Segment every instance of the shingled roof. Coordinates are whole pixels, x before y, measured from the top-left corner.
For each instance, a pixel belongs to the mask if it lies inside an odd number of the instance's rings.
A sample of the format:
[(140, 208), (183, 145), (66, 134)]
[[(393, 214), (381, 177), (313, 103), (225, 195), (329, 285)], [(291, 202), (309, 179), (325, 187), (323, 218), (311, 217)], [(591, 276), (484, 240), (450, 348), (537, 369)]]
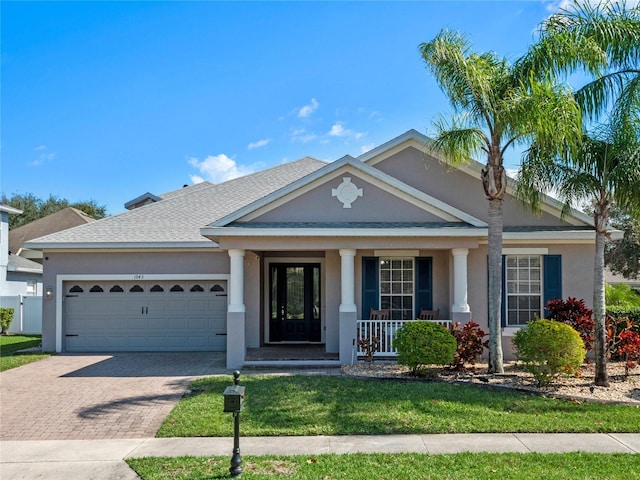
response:
[(176, 246), (212, 246), (211, 241), (200, 235), (200, 228), (225, 216), (325, 166), (325, 162), (309, 157), (298, 160), (218, 184), (213, 184), (206, 182), (183, 188), (159, 196), (161, 200), (123, 213), (102, 219), (92, 223), (54, 234), (41, 237), (29, 242), (29, 248), (62, 248), (66, 246), (81, 247), (109, 247), (142, 244), (146, 246), (165, 246), (169, 244)]
[(19, 255), (20, 251), (23, 247), (24, 243), (30, 240), (81, 225), (87, 224), (95, 221), (95, 219), (79, 209), (69, 207), (9, 231), (9, 252)]

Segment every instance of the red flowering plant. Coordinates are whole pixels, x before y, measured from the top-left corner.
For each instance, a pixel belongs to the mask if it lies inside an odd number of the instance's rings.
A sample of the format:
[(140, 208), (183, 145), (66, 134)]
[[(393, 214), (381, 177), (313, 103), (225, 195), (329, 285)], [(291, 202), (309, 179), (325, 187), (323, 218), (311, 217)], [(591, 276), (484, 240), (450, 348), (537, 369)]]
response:
[(625, 362), (625, 380), (629, 374), (629, 370), (636, 367), (639, 360), (640, 362), (640, 334), (634, 331), (628, 330), (619, 334), (619, 342), (617, 348), (617, 353), (624, 356)]
[(548, 312), (547, 317), (554, 320), (567, 324), (576, 330), (580, 335), (584, 343), (585, 350), (589, 352), (593, 350), (594, 334), (594, 330), (593, 311), (585, 306), (584, 300), (569, 297), (565, 300), (559, 299), (554, 299), (547, 302), (546, 309)]
[(460, 322), (454, 322), (452, 332), (457, 342), (457, 347), (453, 362), (451, 365), (454, 369), (460, 371), (466, 369), (465, 364), (475, 365), (476, 360), (483, 352), (484, 348), (488, 348), (489, 344), (488, 340), (483, 339), (488, 335), (485, 331), (481, 329), (477, 323), (471, 321), (461, 326)]

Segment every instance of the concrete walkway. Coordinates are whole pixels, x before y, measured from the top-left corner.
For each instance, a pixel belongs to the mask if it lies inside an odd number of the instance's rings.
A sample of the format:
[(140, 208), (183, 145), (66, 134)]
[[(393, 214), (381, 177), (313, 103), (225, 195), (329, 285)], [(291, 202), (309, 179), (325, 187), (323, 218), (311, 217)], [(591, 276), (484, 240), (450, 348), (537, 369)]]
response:
[[(240, 442), (241, 454), (245, 456), (270, 454), (285, 455), (337, 453), (342, 454), (361, 452), (365, 453), (380, 452), (390, 453), (411, 452), (429, 454), (442, 454), (462, 452), (522, 452), (558, 453), (574, 451), (601, 453), (640, 453), (640, 434), (562, 434), (479, 434), (356, 436), (268, 437), (243, 437)], [(152, 438), (109, 440), (68, 440), (6, 441), (0, 442), (0, 479), (5, 480), (31, 480), (36, 479), (59, 480), (134, 480), (139, 478), (125, 463), (123, 459), (153, 456), (204, 456), (219, 455), (232, 457), (233, 438), (209, 438)]]

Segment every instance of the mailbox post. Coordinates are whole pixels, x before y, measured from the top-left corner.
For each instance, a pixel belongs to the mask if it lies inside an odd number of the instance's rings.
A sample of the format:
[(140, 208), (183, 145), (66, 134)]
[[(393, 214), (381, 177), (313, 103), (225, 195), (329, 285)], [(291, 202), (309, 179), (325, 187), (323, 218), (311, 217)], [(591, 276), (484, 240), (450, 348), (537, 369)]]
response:
[(234, 443), (233, 454), (231, 460), (231, 466), (229, 469), (231, 477), (240, 477), (242, 472), (242, 459), (240, 454), (239, 441), (239, 429), (240, 411), (242, 410), (245, 396), (245, 387), (239, 385), (239, 381), (240, 371), (233, 371), (234, 385), (226, 388), (224, 392), (224, 412), (232, 413), (234, 418)]

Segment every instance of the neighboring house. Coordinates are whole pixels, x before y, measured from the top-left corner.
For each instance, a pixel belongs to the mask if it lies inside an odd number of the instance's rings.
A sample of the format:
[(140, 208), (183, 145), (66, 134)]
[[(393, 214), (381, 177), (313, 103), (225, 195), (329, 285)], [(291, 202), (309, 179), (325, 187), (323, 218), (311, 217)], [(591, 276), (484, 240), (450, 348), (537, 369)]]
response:
[(79, 209), (68, 207), (61, 210), (9, 231), (9, 249), (12, 254), (42, 263), (42, 252), (24, 248), (24, 243), (30, 240), (77, 226), (95, 221), (95, 219)]
[[(219, 184), (203, 183), (158, 196), (146, 193), (132, 204), (150, 202), (133, 210), (28, 242), (25, 247), (44, 252), (44, 286), (53, 291), (52, 299), (44, 301), (43, 349), (61, 352), (137, 351), (226, 351), (228, 368), (246, 366), (248, 350), (268, 351), (271, 346), (301, 344), (335, 354), (336, 363), (351, 362), (359, 319), (368, 319), (370, 308), (389, 308), (393, 320), (414, 320), (420, 309), (439, 309), (441, 318), (465, 322), (472, 318), (487, 330), (487, 204), (480, 181), (480, 163), (454, 168), (442, 162), (429, 150), (429, 138), (412, 130), (356, 158), (347, 156), (328, 164), (309, 157)], [(595, 236), (590, 218), (578, 211), (561, 219), (559, 203), (547, 198), (541, 216), (533, 216), (516, 201), (510, 188), (504, 204), (504, 345), (508, 356), (511, 334), (525, 322), (543, 314), (544, 305), (550, 298), (572, 296), (590, 301), (593, 294), (593, 261)]]
[(14, 308), (14, 318), (9, 330), (10, 333), (41, 333), (42, 306), (41, 297), (37, 296), (42, 294), (42, 265), (27, 259), (15, 255), (9, 251), (9, 215), (13, 214), (17, 215), (22, 214), (21, 210), (6, 205), (0, 204), (0, 308)]
[(17, 215), (22, 214), (21, 210), (2, 204), (0, 204), (1, 225), (0, 236), (0, 296), (4, 297), (21, 295), (30, 296), (42, 295), (42, 265), (27, 259), (19, 257), (10, 251), (10, 246), (9, 215), (13, 214)]
[(640, 279), (627, 279), (621, 275), (612, 273), (609, 269), (605, 269), (605, 280), (607, 284), (613, 285), (620, 284), (624, 284), (629, 285), (633, 289), (640, 292)]

